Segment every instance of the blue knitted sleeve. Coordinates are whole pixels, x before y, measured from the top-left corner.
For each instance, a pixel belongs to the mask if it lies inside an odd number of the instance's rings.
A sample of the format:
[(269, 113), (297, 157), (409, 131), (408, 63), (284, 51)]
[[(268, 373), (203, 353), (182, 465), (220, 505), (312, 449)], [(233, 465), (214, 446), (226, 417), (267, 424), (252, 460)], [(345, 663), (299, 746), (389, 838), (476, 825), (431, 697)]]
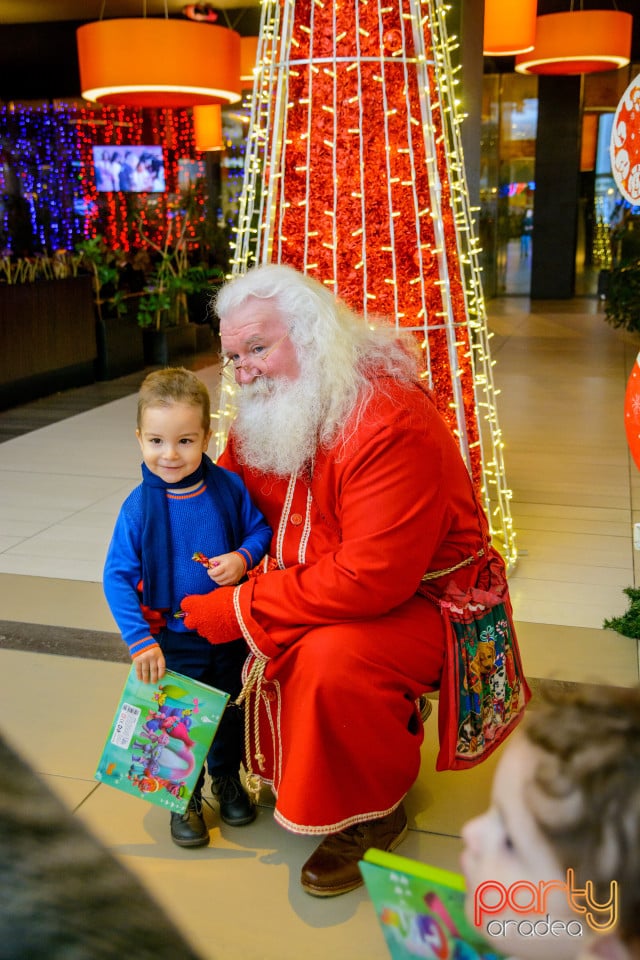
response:
[(139, 595), (136, 588), (142, 577), (141, 558), (141, 487), (136, 487), (123, 503), (116, 522), (106, 557), (103, 573), (103, 590), (112, 615), (123, 638), (133, 656), (156, 643), (141, 612)]

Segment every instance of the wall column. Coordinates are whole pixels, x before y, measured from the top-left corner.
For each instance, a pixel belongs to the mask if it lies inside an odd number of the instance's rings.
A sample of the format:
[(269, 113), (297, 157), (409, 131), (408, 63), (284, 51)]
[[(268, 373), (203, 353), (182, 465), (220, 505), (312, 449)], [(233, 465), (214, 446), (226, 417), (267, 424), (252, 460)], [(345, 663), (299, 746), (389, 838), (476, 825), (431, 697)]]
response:
[(531, 299), (571, 299), (575, 292), (575, 262), (579, 208), (580, 156), (580, 114), (581, 76), (540, 76), (538, 88), (538, 120), (536, 146), (534, 221), (531, 279)]

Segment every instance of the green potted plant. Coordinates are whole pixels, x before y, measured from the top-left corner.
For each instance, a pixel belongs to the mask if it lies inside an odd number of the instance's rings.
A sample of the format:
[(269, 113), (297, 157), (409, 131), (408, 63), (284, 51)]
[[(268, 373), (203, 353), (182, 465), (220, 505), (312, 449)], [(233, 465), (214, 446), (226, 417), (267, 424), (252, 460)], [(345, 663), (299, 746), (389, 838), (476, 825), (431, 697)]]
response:
[(613, 326), (617, 328), (623, 328), (632, 333), (640, 332), (640, 259), (631, 262), (627, 262), (613, 268), (610, 273), (607, 288), (605, 306), (605, 319)]
[(640, 216), (634, 215), (627, 205), (619, 207), (617, 226), (610, 229), (610, 233), (613, 265), (610, 271), (605, 296), (605, 318), (614, 327), (623, 328), (632, 333), (640, 332)]
[(125, 267), (129, 261), (123, 251), (109, 247), (103, 235), (79, 242), (76, 246), (82, 265), (91, 275), (95, 310), (97, 355), (96, 366), (96, 379), (101, 380), (113, 379), (144, 368), (144, 355), (142, 335), (137, 323), (136, 308), (136, 296), (124, 280)]
[(76, 249), (80, 258), (80, 263), (91, 275), (95, 303), (97, 315), (101, 320), (105, 313), (123, 314), (126, 310), (124, 291), (119, 289), (119, 275), (118, 264), (122, 256), (121, 251), (110, 248), (102, 235), (97, 235), (93, 238), (77, 242)]
[(228, 222), (220, 222), (217, 212), (211, 210), (204, 178), (198, 178), (194, 183), (190, 182), (181, 192), (181, 206), (189, 220), (189, 262), (193, 270), (191, 275), (193, 282), (192, 287), (187, 296), (189, 319), (198, 325), (198, 334), (203, 340), (208, 338), (201, 348), (206, 349), (210, 344), (216, 321), (211, 306), (213, 290), (216, 285), (222, 282), (231, 269), (232, 227)]
[(170, 229), (167, 233), (163, 247), (156, 245), (140, 230), (141, 236), (147, 248), (155, 253), (155, 265), (148, 277), (137, 305), (137, 321), (142, 328), (146, 362), (153, 364), (166, 364), (183, 354), (206, 348), (207, 344), (203, 343), (202, 332), (208, 333), (210, 344), (211, 325), (192, 322), (189, 311), (189, 300), (203, 293), (210, 298), (213, 283), (222, 278), (222, 268), (210, 267), (202, 263), (194, 264), (190, 262), (187, 231), (190, 222), (188, 215), (184, 220), (179, 234), (173, 243)]

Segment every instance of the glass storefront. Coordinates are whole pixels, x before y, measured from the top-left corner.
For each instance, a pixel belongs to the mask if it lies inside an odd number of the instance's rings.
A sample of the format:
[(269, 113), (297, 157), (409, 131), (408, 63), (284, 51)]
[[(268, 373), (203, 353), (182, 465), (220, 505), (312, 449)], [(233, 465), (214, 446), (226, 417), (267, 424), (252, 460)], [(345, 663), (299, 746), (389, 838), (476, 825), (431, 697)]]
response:
[(535, 182), (535, 147), (537, 128), (537, 78), (513, 74), (485, 75), (483, 86), (480, 187), (480, 234), (483, 251), (491, 251), (483, 263), (485, 295), (489, 297), (529, 293)]
[[(535, 212), (535, 157), (538, 117), (538, 77), (514, 74), (486, 74), (483, 80), (480, 170), (480, 210), (478, 224), (485, 296), (529, 296), (531, 287), (531, 268), (533, 248), (532, 225)], [(630, 80), (639, 71), (636, 65), (616, 71), (586, 75), (582, 78), (582, 137), (579, 179), (579, 216), (576, 252), (576, 294), (596, 295), (600, 270), (606, 269), (622, 255), (622, 249), (636, 226), (635, 236), (640, 237), (640, 208), (632, 208), (621, 197), (611, 173), (609, 147), (613, 118), (619, 101)]]

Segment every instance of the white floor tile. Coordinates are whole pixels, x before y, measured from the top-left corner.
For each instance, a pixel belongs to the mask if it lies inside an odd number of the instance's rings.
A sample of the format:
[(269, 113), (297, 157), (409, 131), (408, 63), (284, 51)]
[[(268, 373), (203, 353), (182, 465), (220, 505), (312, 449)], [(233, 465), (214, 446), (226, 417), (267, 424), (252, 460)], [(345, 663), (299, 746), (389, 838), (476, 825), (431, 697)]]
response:
[(627, 581), (629, 577), (629, 566), (617, 567), (587, 565), (588, 557), (583, 557), (584, 563), (571, 563), (550, 561), (546, 558), (538, 559), (530, 555), (519, 556), (517, 564), (511, 578), (512, 589), (523, 581), (532, 580), (559, 582), (566, 586), (570, 584), (597, 587), (605, 585), (614, 587), (621, 586), (627, 586)]
[(11, 550), (10, 549), (14, 546), (23, 542), (23, 538), (20, 536), (11, 536), (0, 534), (0, 553)]
[[(69, 581), (78, 581), (101, 582), (104, 557), (91, 557), (87, 559), (69, 557), (52, 559), (45, 555), (37, 556), (30, 554), (22, 555), (3, 553), (0, 557), (0, 574), (15, 574), (33, 577), (55, 577)], [(35, 622), (26, 610), (25, 615), (25, 622)], [(36, 622), (46, 622), (46, 620), (37, 620)]]

